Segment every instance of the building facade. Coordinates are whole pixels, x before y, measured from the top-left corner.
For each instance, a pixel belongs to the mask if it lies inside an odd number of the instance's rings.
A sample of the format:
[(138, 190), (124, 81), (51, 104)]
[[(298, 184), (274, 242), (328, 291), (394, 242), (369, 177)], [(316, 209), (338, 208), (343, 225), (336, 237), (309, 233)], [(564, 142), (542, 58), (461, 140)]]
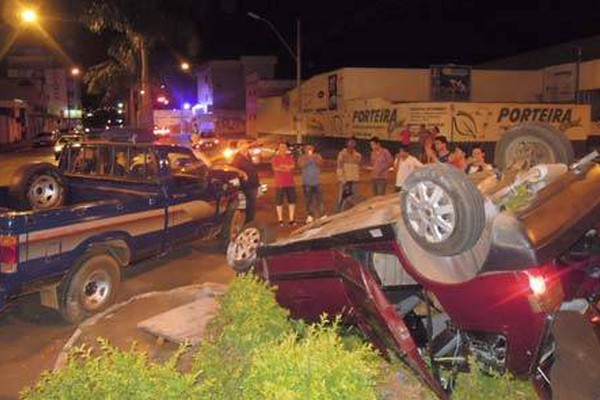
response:
[[(434, 98), (432, 69), (356, 68), (343, 68), (311, 77), (303, 82), (301, 88), (302, 112), (302, 131), (309, 135), (330, 135), (328, 126), (337, 126), (336, 131), (343, 130), (347, 120), (352, 120), (353, 110), (370, 108), (377, 109), (384, 104), (438, 102), (440, 98)], [(543, 96), (543, 74), (539, 71), (470, 70), (468, 80), (468, 99), (474, 103), (539, 103)], [(294, 88), (282, 95), (259, 98), (256, 107), (256, 117), (247, 133), (253, 135), (278, 134), (289, 134), (293, 132), (294, 115), (299, 111), (297, 90)], [(329, 119), (329, 125), (322, 122)]]
[(15, 92), (21, 92), (19, 98), (28, 104), (29, 122), (27, 137), (31, 138), (40, 132), (49, 131), (60, 128), (71, 128), (80, 124), (82, 116), (81, 95), (81, 85), (79, 71), (75, 74), (72, 73), (72, 65), (66, 65), (58, 60), (48, 49), (42, 46), (28, 45), (15, 45), (4, 61), (4, 78), (1, 84)]
[(212, 60), (200, 66), (197, 72), (197, 97), (198, 101), (194, 108), (196, 130), (201, 131), (207, 130), (216, 132), (223, 135), (232, 134), (246, 134), (246, 103), (247, 97), (246, 76), (254, 76), (260, 80), (273, 78), (277, 61), (276, 57), (270, 56), (243, 56), (238, 59), (230, 60)]

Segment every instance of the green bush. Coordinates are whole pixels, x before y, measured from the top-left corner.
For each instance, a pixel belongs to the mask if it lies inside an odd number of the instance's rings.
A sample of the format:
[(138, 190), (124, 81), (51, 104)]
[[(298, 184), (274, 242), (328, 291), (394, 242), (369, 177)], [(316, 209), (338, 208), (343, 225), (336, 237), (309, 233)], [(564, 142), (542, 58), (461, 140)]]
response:
[[(276, 303), (273, 289), (255, 276), (236, 277), (227, 293), (219, 299), (222, 308), (209, 326), (207, 336), (196, 352), (190, 371), (182, 372), (177, 367), (183, 348), (164, 364), (151, 362), (146, 354), (133, 349), (121, 351), (101, 341), (99, 354), (93, 354), (89, 348), (78, 348), (71, 352), (67, 366), (59, 372), (45, 372), (37, 385), (22, 392), (23, 399), (85, 399), (89, 398), (112, 399), (290, 399), (387, 399), (398, 398), (411, 399), (432, 398), (431, 391), (419, 384), (410, 372), (396, 362), (387, 363), (361, 338), (350, 331), (340, 334), (339, 319), (328, 325), (324, 319), (320, 324), (310, 325), (289, 319), (289, 313)], [(536, 398), (530, 383), (511, 379), (508, 375), (491, 377), (475, 369), (469, 374), (459, 374), (454, 399), (523, 399)]]
[(376, 385), (382, 371), (382, 361), (370, 346), (363, 342), (360, 346), (353, 346), (352, 350), (346, 349), (337, 331), (337, 323), (329, 326), (323, 323), (309, 327), (304, 338), (300, 338), (295, 334), (289, 334), (275, 345), (267, 343), (253, 353), (250, 368), (242, 383), (242, 399), (290, 399), (377, 399)]
[(194, 369), (200, 377), (199, 389), (201, 398), (222, 399), (240, 398), (242, 391), (240, 383), (250, 367), (252, 352), (263, 345), (276, 342), (293, 333), (293, 325), (290, 321), (288, 312), (279, 306), (274, 297), (274, 289), (252, 275), (241, 275), (233, 281), (227, 293), (220, 298), (221, 311), (208, 327), (208, 334), (202, 343), (194, 360)]
[(530, 381), (515, 379), (512, 375), (508, 373), (501, 375), (497, 373), (489, 371), (484, 372), (481, 368), (477, 367), (477, 363), (471, 358), (469, 363), (474, 367), (471, 372), (467, 374), (459, 374), (458, 381), (452, 399), (463, 400), (513, 399), (517, 400), (534, 399), (538, 398)]
[(21, 394), (21, 398), (29, 400), (70, 399), (77, 400), (93, 398), (104, 399), (188, 399), (194, 398), (196, 377), (192, 374), (181, 374), (176, 369), (176, 364), (181, 352), (177, 353), (173, 358), (163, 365), (150, 362), (145, 353), (136, 351), (134, 347), (127, 351), (121, 351), (101, 341), (100, 355), (92, 356), (91, 349), (83, 347), (75, 349), (70, 353), (69, 362), (65, 368), (57, 372), (45, 372), (35, 387), (25, 389)]

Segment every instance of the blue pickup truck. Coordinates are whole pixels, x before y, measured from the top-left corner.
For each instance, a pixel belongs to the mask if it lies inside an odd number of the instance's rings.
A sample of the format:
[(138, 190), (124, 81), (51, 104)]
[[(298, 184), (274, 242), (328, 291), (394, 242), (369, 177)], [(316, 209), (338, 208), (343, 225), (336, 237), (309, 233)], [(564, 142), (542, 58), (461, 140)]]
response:
[(10, 299), (39, 291), (42, 305), (57, 309), (66, 321), (75, 323), (108, 307), (114, 300), (120, 281), (120, 268), (142, 259), (163, 254), (178, 244), (200, 238), (217, 238), (225, 245), (245, 224), (245, 199), (240, 186), (245, 174), (230, 168), (215, 169), (198, 159), (190, 148), (151, 142), (137, 142), (121, 137), (87, 142), (65, 148), (56, 167), (50, 164), (34, 164), (25, 166), (18, 174), (9, 192), (0, 197), (0, 309), (4, 308)]

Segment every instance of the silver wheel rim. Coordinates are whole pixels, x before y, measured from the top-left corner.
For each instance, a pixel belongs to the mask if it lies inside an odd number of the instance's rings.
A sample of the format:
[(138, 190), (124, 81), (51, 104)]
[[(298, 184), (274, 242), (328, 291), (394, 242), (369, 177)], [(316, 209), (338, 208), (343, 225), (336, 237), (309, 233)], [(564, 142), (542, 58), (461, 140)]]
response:
[(429, 243), (437, 244), (446, 240), (451, 236), (455, 229), (456, 223), (456, 211), (449, 195), (442, 187), (430, 181), (424, 181), (418, 183), (407, 191), (406, 198), (406, 208), (407, 218), (411, 228), (416, 235), (424, 239)]
[(540, 164), (551, 163), (555, 163), (556, 159), (555, 154), (551, 146), (543, 140), (532, 136), (524, 136), (522, 139), (513, 141), (507, 148), (506, 153), (507, 162), (506, 165), (508, 166), (515, 163), (524, 162), (530, 167)]
[(228, 248), (227, 255), (227, 260), (229, 264), (233, 266), (237, 262), (254, 259), (261, 241), (261, 232), (256, 228), (247, 228), (239, 233), (231, 242)]
[(57, 179), (50, 175), (40, 175), (35, 178), (31, 184), (28, 191), (28, 199), (32, 207), (39, 209), (51, 208), (57, 204), (60, 196), (60, 185)]
[(105, 271), (94, 271), (88, 278), (82, 288), (81, 297), (82, 302), (85, 309), (92, 311), (100, 308), (105, 305), (111, 294), (112, 290), (111, 280), (109, 274)]

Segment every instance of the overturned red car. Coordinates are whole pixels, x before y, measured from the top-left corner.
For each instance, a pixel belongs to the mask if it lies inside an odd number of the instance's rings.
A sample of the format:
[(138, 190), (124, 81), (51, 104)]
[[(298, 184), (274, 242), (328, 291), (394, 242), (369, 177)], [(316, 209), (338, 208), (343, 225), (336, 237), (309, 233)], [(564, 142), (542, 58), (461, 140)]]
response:
[[(228, 247), (228, 260), (239, 272), (250, 269), (278, 288), (276, 299), (296, 317), (315, 322), (324, 313), (343, 316), (345, 322), (356, 325), (380, 350), (390, 349), (403, 359), (440, 398), (448, 398), (460, 372), (468, 368), (468, 356), (472, 355), (484, 368), (531, 380), (541, 398), (600, 398), (600, 238), (600, 169), (596, 152), (577, 163), (559, 166), (555, 164), (534, 167), (506, 182), (496, 178), (496, 186), (482, 189), (460, 171), (440, 164), (423, 167), (410, 176), (401, 193), (370, 199), (347, 211), (316, 222), (294, 232), (290, 237), (270, 242), (264, 227), (248, 225)], [(516, 206), (506, 201), (524, 184), (530, 196)]]

